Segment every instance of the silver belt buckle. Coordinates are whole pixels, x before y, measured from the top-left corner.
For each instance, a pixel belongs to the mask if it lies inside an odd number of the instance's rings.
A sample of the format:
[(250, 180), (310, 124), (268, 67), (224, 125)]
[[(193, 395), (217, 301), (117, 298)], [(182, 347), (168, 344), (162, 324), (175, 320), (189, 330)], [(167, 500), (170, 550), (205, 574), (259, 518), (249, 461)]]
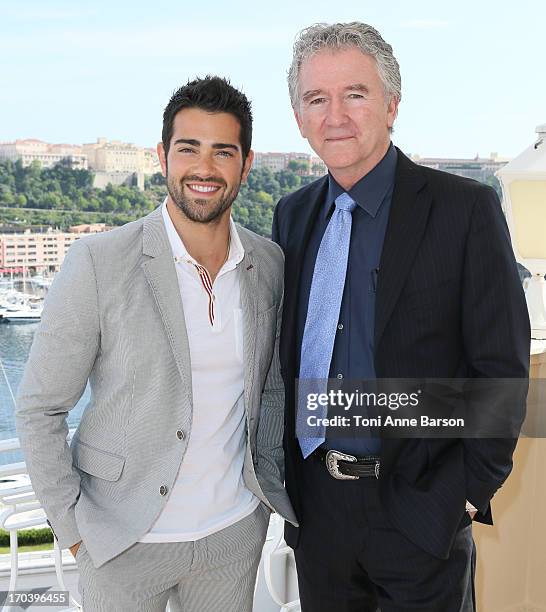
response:
[[(334, 450), (329, 450), (326, 455), (326, 466), (331, 476), (337, 479), (344, 480), (352, 480), (359, 479), (359, 477), (341, 473), (339, 469), (338, 461), (342, 460), (353, 463), (357, 461), (356, 457)], [(376, 474), (378, 470), (378, 466), (376, 466)]]

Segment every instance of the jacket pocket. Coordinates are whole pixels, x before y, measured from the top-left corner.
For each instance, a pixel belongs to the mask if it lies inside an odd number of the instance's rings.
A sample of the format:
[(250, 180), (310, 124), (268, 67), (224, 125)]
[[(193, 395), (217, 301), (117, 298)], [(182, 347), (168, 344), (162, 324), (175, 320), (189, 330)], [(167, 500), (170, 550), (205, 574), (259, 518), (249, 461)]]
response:
[(72, 447), (73, 461), (73, 465), (85, 473), (110, 481), (116, 481), (120, 478), (125, 462), (125, 458), (119, 455), (93, 447), (80, 440)]

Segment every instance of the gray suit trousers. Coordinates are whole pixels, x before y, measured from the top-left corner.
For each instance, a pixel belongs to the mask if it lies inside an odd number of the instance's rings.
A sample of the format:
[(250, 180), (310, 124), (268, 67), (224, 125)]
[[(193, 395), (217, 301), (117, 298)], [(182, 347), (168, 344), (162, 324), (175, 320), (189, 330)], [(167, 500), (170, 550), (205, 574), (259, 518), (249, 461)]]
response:
[(76, 559), (80, 572), (80, 590), (84, 612), (164, 612), (168, 601), (172, 612), (252, 612), (255, 581), (271, 511), (262, 502), (253, 513), (234, 524), (209, 536), (193, 542), (149, 543), (136, 543), (128, 549), (97, 568), (93, 565), (83, 542), (77, 552)]

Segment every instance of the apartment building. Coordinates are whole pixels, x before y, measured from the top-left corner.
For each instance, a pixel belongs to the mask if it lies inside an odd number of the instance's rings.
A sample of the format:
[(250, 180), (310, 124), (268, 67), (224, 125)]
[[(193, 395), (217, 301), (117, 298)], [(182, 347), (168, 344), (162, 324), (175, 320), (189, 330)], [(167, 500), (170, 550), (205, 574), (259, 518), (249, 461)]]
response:
[(32, 162), (36, 161), (40, 162), (42, 168), (49, 168), (63, 160), (67, 160), (73, 169), (87, 169), (88, 165), (87, 161), (87, 157), (83, 152), (80, 146), (68, 144), (50, 144), (37, 139), (19, 139), (12, 142), (0, 142), (0, 162), (4, 160), (10, 160), (12, 161), (21, 160), (24, 167), (30, 166)]
[(253, 165), (253, 169), (267, 168), (273, 172), (278, 172), (287, 169), (291, 161), (301, 162), (303, 165), (296, 172), (303, 176), (321, 176), (328, 171), (323, 161), (319, 158), (306, 153), (290, 152), (255, 152)]
[(311, 156), (310, 163), (310, 174), (318, 177), (323, 175), (327, 173), (327, 168), (323, 160), (316, 156)]
[(42, 168), (50, 168), (62, 160), (68, 160), (72, 168), (79, 169), (92, 169), (96, 175), (105, 175), (109, 181), (102, 180), (100, 187), (104, 187), (108, 181), (117, 184), (121, 184), (134, 175), (150, 175), (160, 171), (159, 161), (156, 152), (153, 148), (138, 147), (131, 143), (124, 143), (120, 141), (109, 141), (105, 138), (99, 138), (96, 143), (80, 145), (60, 144), (50, 144), (37, 139), (19, 139), (12, 142), (0, 142), (0, 162), (4, 160), (21, 160), (24, 167), (28, 166), (34, 161), (40, 162)]
[(277, 172), (287, 169), (291, 161), (303, 162), (309, 166), (311, 157), (309, 154), (292, 152), (255, 152), (253, 167), (257, 169), (262, 168), (267, 168), (273, 172)]
[(108, 226), (104, 223), (94, 223), (90, 224), (82, 224), (69, 227), (69, 233), (84, 234), (97, 233), (107, 231), (113, 227)]
[(0, 234), (0, 273), (37, 272), (55, 272), (59, 271), (67, 251), (73, 242), (85, 234), (107, 231), (109, 227), (104, 224), (92, 224), (70, 228), (71, 232), (63, 232), (50, 228), (42, 232), (33, 232), (29, 229), (20, 233), (12, 232)]
[(474, 158), (422, 158), (416, 154), (412, 155), (411, 158), (414, 162), (424, 166), (462, 176), (486, 183), (487, 179), (495, 174), (495, 172), (508, 163), (508, 159), (501, 158), (495, 153), (491, 153), (489, 157), (481, 157), (477, 154)]
[(105, 138), (98, 138), (96, 143), (83, 144), (82, 149), (87, 156), (88, 160), (89, 168), (95, 171), (103, 173), (135, 173), (139, 174), (150, 175), (160, 171), (159, 161), (156, 152), (153, 148), (148, 148), (138, 147), (131, 143), (125, 143), (115, 140), (110, 142)]

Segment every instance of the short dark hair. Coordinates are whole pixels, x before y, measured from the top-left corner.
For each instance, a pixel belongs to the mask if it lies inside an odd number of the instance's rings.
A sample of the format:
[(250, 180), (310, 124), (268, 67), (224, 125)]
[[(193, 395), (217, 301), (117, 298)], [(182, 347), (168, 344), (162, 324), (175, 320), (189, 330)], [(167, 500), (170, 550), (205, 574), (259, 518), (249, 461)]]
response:
[(250, 102), (242, 92), (233, 87), (226, 78), (208, 75), (203, 78), (197, 78), (188, 82), (177, 90), (172, 96), (164, 111), (163, 118), (162, 138), (165, 154), (168, 154), (170, 142), (172, 137), (174, 118), (179, 111), (188, 108), (196, 108), (213, 113), (222, 112), (232, 114), (240, 123), (240, 142), (242, 150), (243, 161), (246, 160), (251, 147), (252, 135), (252, 114)]

